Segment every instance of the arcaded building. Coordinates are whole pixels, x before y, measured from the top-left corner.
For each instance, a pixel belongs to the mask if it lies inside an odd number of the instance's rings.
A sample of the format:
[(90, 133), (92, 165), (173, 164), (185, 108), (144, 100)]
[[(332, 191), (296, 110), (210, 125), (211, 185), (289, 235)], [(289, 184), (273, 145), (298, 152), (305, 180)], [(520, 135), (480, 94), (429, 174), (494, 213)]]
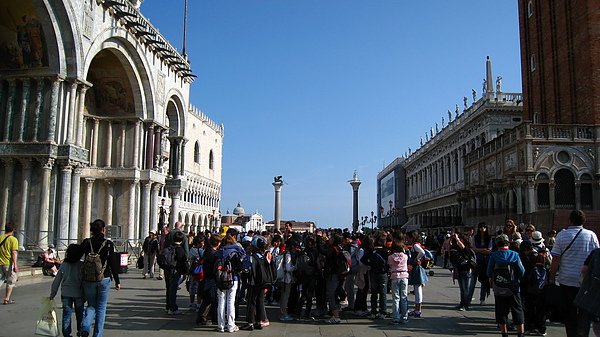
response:
[[(406, 176), (406, 205), (407, 226), (436, 227), (444, 227), (461, 226), (469, 215), (471, 199), (465, 196), (464, 189), (469, 180), (465, 175), (466, 159), (482, 145), (495, 139), (522, 122), (522, 97), (520, 93), (502, 92), (502, 77), (493, 78), (491, 61), (488, 56), (486, 63), (486, 72), (481, 94), (478, 98), (476, 91), (472, 90), (471, 105), (464, 97), (462, 112), (457, 105), (454, 112), (448, 111), (447, 120), (443, 116), (441, 122), (429, 130), (416, 151), (411, 151), (403, 163)], [(486, 167), (487, 171), (483, 172), (486, 176), (494, 177), (498, 173), (495, 164)]]
[[(543, 230), (569, 226), (568, 215), (573, 208), (582, 209), (587, 215), (589, 227), (600, 229), (600, 125), (600, 29), (600, 0), (567, 1), (551, 0), (545, 1), (519, 0), (519, 15), (523, 93), (523, 123), (500, 138), (485, 144), (467, 157), (465, 169), (470, 178), (466, 183), (463, 200), (474, 206), (484, 203), (485, 207), (473, 207), (469, 219), (470, 224), (483, 219), (499, 225), (507, 216), (522, 222), (531, 222)], [(494, 176), (486, 176), (486, 169), (495, 163), (497, 168)]]
[(89, 222), (97, 217), (106, 220), (111, 238), (132, 241), (144, 238), (150, 229), (157, 229), (159, 212), (168, 215), (169, 222), (182, 221), (188, 230), (206, 229), (218, 215), (220, 201), (223, 128), (190, 103), (189, 90), (194, 77), (187, 58), (179, 53), (140, 12), (139, 4), (124, 0), (69, 0), (57, 1), (5, 0), (0, 3), (0, 223), (13, 222), (18, 226), (18, 238), (23, 246), (42, 246), (55, 242), (60, 249), (89, 235)]

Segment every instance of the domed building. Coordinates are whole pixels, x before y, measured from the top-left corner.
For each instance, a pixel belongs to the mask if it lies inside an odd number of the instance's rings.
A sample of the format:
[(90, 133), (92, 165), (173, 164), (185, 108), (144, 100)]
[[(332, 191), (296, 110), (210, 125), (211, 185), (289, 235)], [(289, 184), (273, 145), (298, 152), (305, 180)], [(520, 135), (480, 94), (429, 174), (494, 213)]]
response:
[(250, 230), (262, 232), (262, 231), (266, 230), (262, 215), (257, 211), (253, 214), (247, 215), (244, 209), (239, 202), (235, 208), (234, 208), (232, 213), (227, 212), (222, 219), (222, 226), (233, 227), (241, 231), (246, 232)]

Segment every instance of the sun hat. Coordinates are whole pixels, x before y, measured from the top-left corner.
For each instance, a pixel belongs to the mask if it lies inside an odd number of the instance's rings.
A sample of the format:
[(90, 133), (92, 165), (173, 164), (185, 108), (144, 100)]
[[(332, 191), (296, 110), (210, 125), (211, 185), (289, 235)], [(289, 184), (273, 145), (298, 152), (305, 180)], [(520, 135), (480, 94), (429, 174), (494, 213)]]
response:
[(544, 240), (541, 232), (539, 231), (534, 231), (530, 240), (533, 244), (540, 244), (544, 242)]

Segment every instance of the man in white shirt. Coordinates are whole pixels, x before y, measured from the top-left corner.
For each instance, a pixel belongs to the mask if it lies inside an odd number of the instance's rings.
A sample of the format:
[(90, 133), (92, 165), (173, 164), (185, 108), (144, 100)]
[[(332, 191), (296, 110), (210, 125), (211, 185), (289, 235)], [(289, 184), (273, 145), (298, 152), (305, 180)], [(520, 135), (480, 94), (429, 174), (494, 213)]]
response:
[(565, 296), (565, 306), (564, 315), (567, 337), (586, 336), (589, 334), (590, 321), (586, 319), (586, 315), (579, 315), (577, 306), (575, 306), (573, 302), (580, 286), (579, 280), (582, 267), (586, 258), (592, 250), (600, 247), (597, 236), (594, 232), (583, 228), (585, 221), (585, 214), (580, 210), (575, 210), (571, 212), (569, 219), (571, 224), (568, 228), (558, 233), (554, 246), (551, 252), (553, 258), (550, 270), (549, 283), (559, 283)]

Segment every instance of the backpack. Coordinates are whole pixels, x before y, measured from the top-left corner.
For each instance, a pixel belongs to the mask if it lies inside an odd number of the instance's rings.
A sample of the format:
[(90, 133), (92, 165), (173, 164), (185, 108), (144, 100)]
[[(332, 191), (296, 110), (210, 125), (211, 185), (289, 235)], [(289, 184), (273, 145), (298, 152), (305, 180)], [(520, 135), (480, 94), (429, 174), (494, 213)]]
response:
[(215, 263), (215, 275), (216, 285), (219, 290), (227, 290), (232, 288), (234, 284), (234, 276), (233, 278), (234, 269), (231, 261), (234, 256), (227, 256), (218, 258)]
[(474, 269), (477, 267), (477, 263), (476, 256), (472, 249), (465, 250), (452, 250), (453, 255), (451, 259), (454, 266), (460, 270), (464, 271), (468, 271), (470, 269)]
[(303, 250), (299, 252), (296, 258), (296, 269), (294, 272), (294, 277), (299, 280), (305, 277), (313, 277), (315, 273), (315, 265), (313, 260), (310, 254)]
[(370, 271), (376, 274), (382, 274), (387, 273), (388, 269), (387, 260), (383, 257), (375, 250), (374, 250), (370, 258), (369, 259)]
[(285, 253), (283, 254), (279, 254), (275, 256), (274, 261), (275, 266), (276, 270), (276, 281), (281, 281), (283, 280), (285, 275), (284, 264), (284, 257)]
[(169, 270), (175, 268), (177, 265), (176, 257), (175, 246), (170, 246), (162, 250), (162, 252), (158, 255), (157, 260), (159, 267), (165, 270)]
[(427, 249), (423, 248), (424, 250), (424, 255), (422, 258), (422, 263), (425, 267), (426, 266), (428, 265), (430, 261), (434, 259), (434, 257), (431, 251)]
[(275, 263), (272, 258), (270, 262), (265, 256), (261, 256), (255, 253), (251, 258), (251, 262), (255, 285), (265, 287), (271, 286), (275, 283), (276, 279), (276, 272)]
[[(203, 261), (202, 256), (199, 256), (200, 257), (194, 259), (191, 266), (190, 271), (189, 273), (194, 280), (198, 282), (200, 282), (204, 281), (204, 276)], [(199, 255), (200, 255), (200, 250), (198, 247), (198, 251)]]
[(360, 246), (359, 248), (358, 245), (354, 244), (350, 244), (350, 248), (352, 252), (351, 255), (351, 273), (356, 274), (358, 271), (360, 266), (360, 262), (358, 258), (358, 254), (360, 250)]
[(81, 272), (82, 280), (88, 282), (98, 282), (102, 281), (104, 277), (104, 273), (108, 260), (107, 258), (103, 264), (101, 260), (100, 252), (104, 247), (108, 240), (104, 240), (97, 253), (94, 252), (91, 240), (87, 239), (90, 246), (90, 252), (85, 257), (81, 267)]
[(541, 293), (544, 289), (548, 282), (549, 272), (545, 265), (545, 259), (544, 254), (540, 254), (535, 249), (532, 256), (534, 263), (533, 268), (529, 272), (527, 279), (527, 291), (533, 294), (537, 293)]
[(335, 273), (339, 275), (343, 276), (347, 275), (350, 271), (352, 263), (352, 259), (350, 254), (349, 252), (345, 250), (337, 251), (337, 249), (336, 248), (337, 253), (336, 258), (336, 268)]
[(505, 297), (512, 296), (516, 293), (516, 284), (514, 272), (513, 267), (509, 264), (510, 265), (500, 266), (496, 265), (493, 270), (493, 278), (492, 286), (495, 296)]

